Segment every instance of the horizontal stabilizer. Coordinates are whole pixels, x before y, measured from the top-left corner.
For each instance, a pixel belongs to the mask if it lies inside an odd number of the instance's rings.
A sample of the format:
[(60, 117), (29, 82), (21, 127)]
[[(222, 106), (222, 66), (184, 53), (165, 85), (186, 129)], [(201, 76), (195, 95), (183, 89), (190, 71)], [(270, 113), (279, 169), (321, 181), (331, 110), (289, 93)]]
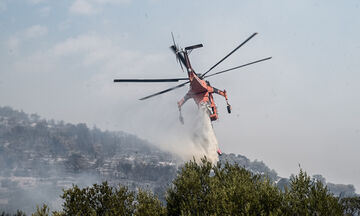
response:
[(198, 45), (194, 45), (186, 47), (185, 50), (188, 50), (186, 51), (190, 50), (200, 48), (204, 46), (201, 44), (196, 44)]

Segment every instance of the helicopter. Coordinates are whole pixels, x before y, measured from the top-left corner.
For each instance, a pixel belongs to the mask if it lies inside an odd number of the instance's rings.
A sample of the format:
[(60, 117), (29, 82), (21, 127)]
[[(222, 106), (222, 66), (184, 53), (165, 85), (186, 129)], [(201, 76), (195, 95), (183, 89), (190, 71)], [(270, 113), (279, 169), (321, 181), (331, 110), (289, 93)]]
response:
[(193, 98), (199, 108), (205, 108), (211, 121), (214, 121), (218, 119), (218, 111), (213, 96), (214, 93), (224, 97), (227, 105), (227, 109), (228, 113), (231, 113), (231, 105), (229, 104), (226, 90), (220, 90), (210, 85), (210, 82), (204, 79), (217, 75), (231, 71), (254, 64), (271, 59), (273, 57), (269, 57), (250, 62), (245, 64), (220, 71), (211, 74), (210, 72), (221, 63), (256, 35), (259, 34), (255, 32), (239, 45), (219, 61), (203, 73), (196, 73), (192, 67), (190, 62), (189, 55), (192, 50), (203, 47), (202, 43), (190, 46), (181, 49), (175, 42), (173, 34), (172, 35), (172, 39), (173, 43), (170, 47), (179, 63), (182, 70), (186, 69), (188, 77), (184, 78), (153, 79), (114, 79), (114, 82), (140, 82), (144, 83), (153, 82), (173, 82), (186, 81), (178, 85), (164, 90), (139, 99), (140, 100), (145, 100), (171, 91), (186, 86), (188, 83), (190, 86), (189, 90), (185, 96), (180, 100), (177, 103), (179, 111), (179, 119), (182, 124), (184, 124), (184, 119), (182, 115), (181, 108), (188, 99)]

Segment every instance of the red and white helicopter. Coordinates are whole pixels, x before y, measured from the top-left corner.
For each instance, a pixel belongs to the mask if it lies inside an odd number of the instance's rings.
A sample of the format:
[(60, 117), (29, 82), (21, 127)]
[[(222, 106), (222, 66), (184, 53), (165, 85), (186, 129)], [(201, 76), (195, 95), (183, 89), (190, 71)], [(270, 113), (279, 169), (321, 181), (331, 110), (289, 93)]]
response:
[[(181, 123), (184, 123), (183, 117), (181, 113), (181, 107), (188, 99), (193, 98), (198, 107), (206, 107), (210, 120), (214, 121), (218, 119), (218, 113), (216, 105), (214, 101), (213, 94), (218, 94), (224, 97), (226, 101), (227, 105), (227, 109), (228, 113), (231, 113), (231, 107), (229, 103), (226, 90), (220, 90), (210, 85), (209, 81), (205, 80), (207, 78), (237, 69), (257, 63), (271, 59), (273, 57), (269, 57), (254, 61), (235, 67), (209, 74), (213, 69), (235, 52), (246, 43), (258, 33), (254, 33), (244, 41), (228, 54), (215, 64), (211, 67), (204, 73), (196, 73), (192, 67), (190, 62), (189, 55), (192, 50), (203, 47), (203, 45), (201, 44), (194, 45), (183, 48), (179, 48), (176, 44), (172, 34), (173, 44), (170, 48), (174, 53), (182, 69), (186, 69), (188, 76), (187, 78), (179, 78), (157, 79), (114, 79), (114, 82), (173, 82), (186, 81), (178, 85), (164, 90), (139, 99), (143, 100), (183, 87), (188, 84), (190, 85), (189, 91), (187, 93), (181, 100), (177, 102), (180, 114), (179, 118)], [(217, 153), (221, 154), (220, 149)]]

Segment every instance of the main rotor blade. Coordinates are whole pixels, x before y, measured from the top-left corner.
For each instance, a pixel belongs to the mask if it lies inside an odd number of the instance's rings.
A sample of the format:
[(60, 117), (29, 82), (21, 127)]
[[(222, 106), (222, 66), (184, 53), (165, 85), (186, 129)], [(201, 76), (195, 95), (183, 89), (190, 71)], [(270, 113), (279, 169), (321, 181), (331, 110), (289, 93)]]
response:
[(235, 67), (225, 70), (217, 72), (213, 74), (205, 76), (205, 78), (206, 78), (216, 75), (224, 73), (230, 71), (244, 67), (250, 65), (264, 61), (271, 59), (273, 57), (269, 57), (255, 61), (242, 65)]
[(161, 91), (145, 97), (138, 99), (140, 100), (144, 100), (158, 95), (171, 91), (184, 86), (190, 82), (191, 81), (187, 81), (187, 82), (181, 84), (165, 90)]
[(173, 32), (171, 32), (173, 44), (175, 47), (176, 45), (174, 37)]
[(238, 46), (232, 51), (222, 59), (213, 66), (207, 71), (203, 74), (202, 73), (202, 78), (206, 76), (205, 75), (218, 65), (222, 62), (227, 58), (241, 47), (246, 43), (258, 33), (255, 32), (242, 43)]
[(178, 82), (180, 80), (188, 80), (188, 78), (172, 78), (170, 79), (114, 79), (114, 82)]

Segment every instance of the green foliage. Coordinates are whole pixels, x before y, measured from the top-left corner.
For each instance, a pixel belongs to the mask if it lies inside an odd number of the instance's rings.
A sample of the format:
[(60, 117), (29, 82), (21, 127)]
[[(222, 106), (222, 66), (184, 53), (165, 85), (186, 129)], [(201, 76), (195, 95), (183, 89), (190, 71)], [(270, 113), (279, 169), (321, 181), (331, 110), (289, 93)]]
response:
[(337, 198), (330, 194), (327, 188), (323, 185), (321, 181), (312, 181), (310, 177), (301, 168), (298, 176), (291, 176), (290, 183), (290, 189), (285, 191), (285, 201), (284, 205), (285, 211), (287, 215), (342, 215), (343, 211), (342, 207), (339, 203)]
[(354, 196), (356, 197), (352, 197), (342, 198), (340, 201), (341, 205), (343, 206), (345, 216), (346, 215), (350, 215), (348, 216), (355, 215), (360, 215), (360, 197)]
[(54, 211), (53, 214), (53, 216), (66, 216), (64, 212), (60, 212)]
[(19, 210), (17, 210), (16, 214), (13, 215), (16, 216), (26, 216), (26, 215), (23, 211)]
[(260, 215), (281, 214), (281, 209), (282, 199), (281, 192), (268, 180), (252, 174), (248, 171), (236, 164), (232, 165), (226, 162), (223, 166), (219, 163), (214, 167), (205, 157), (199, 165), (194, 161), (187, 162), (179, 173), (178, 177), (173, 181), (173, 187), (168, 190), (167, 199), (167, 205), (168, 215)]
[(88, 187), (81, 189), (76, 185), (69, 189), (64, 191), (62, 197), (64, 200), (63, 208), (63, 212), (67, 215), (132, 215), (134, 212), (134, 192), (130, 192), (125, 186), (113, 187), (109, 186), (107, 182), (103, 182), (101, 185), (95, 184), (92, 187)]
[(11, 214), (4, 212), (1, 213), (0, 216), (26, 216), (26, 215), (23, 211), (19, 210), (17, 210), (17, 211), (15, 214)]
[(290, 187), (283, 192), (280, 190), (265, 177), (253, 174), (241, 167), (227, 163), (214, 166), (204, 158), (199, 164), (194, 161), (191, 161), (185, 164), (180, 171), (177, 177), (173, 182), (173, 186), (168, 190), (167, 197), (167, 205), (168, 215), (342, 215), (343, 211), (343, 207), (339, 204), (338, 199), (328, 192), (327, 188), (319, 181), (314, 181), (304, 172), (300, 169), (299, 175), (293, 176), (290, 181)]
[(35, 213), (32, 214), (32, 216), (48, 216), (51, 214), (49, 213), (50, 211), (47, 205), (45, 204), (43, 204), (40, 208), (37, 204), (36, 209), (37, 209)]
[(134, 192), (130, 192), (127, 188), (122, 186), (116, 187), (109, 186), (107, 182), (103, 182), (101, 185), (95, 184), (92, 186), (81, 189), (75, 185), (71, 188), (67, 190), (64, 190), (62, 197), (64, 199), (63, 212), (53, 212), (53, 216), (76, 215), (128, 215), (143, 216), (147, 215), (162, 216), (166, 215), (166, 210), (158, 198), (150, 192), (139, 190), (136, 196)]
[[(166, 197), (167, 204), (165, 208), (158, 197), (150, 192), (139, 190), (138, 193), (132, 192), (123, 186), (113, 187), (106, 182), (81, 189), (75, 185), (63, 193), (64, 204), (62, 212), (53, 212), (53, 216), (78, 215), (132, 215), (139, 216), (152, 215), (156, 216), (175, 215), (269, 215), (286, 215), (290, 216), (317, 215), (358, 215), (360, 208), (360, 197), (344, 198), (340, 200), (329, 192), (322, 182), (312, 179), (301, 168), (298, 175), (291, 177), (289, 187), (283, 192), (278, 188), (266, 177), (259, 175), (255, 175), (236, 164), (224, 163), (219, 163), (215, 166), (204, 157), (199, 164), (194, 160), (184, 164), (174, 181), (172, 186), (168, 189)], [(38, 208), (32, 216), (49, 216), (49, 208), (44, 205)]]
[(139, 190), (139, 191), (136, 198), (137, 202), (135, 206), (135, 211), (134, 215), (137, 216), (146, 216), (150, 215), (155, 216), (165, 216), (166, 214), (166, 208), (164, 208), (160, 200), (154, 195), (150, 192)]

